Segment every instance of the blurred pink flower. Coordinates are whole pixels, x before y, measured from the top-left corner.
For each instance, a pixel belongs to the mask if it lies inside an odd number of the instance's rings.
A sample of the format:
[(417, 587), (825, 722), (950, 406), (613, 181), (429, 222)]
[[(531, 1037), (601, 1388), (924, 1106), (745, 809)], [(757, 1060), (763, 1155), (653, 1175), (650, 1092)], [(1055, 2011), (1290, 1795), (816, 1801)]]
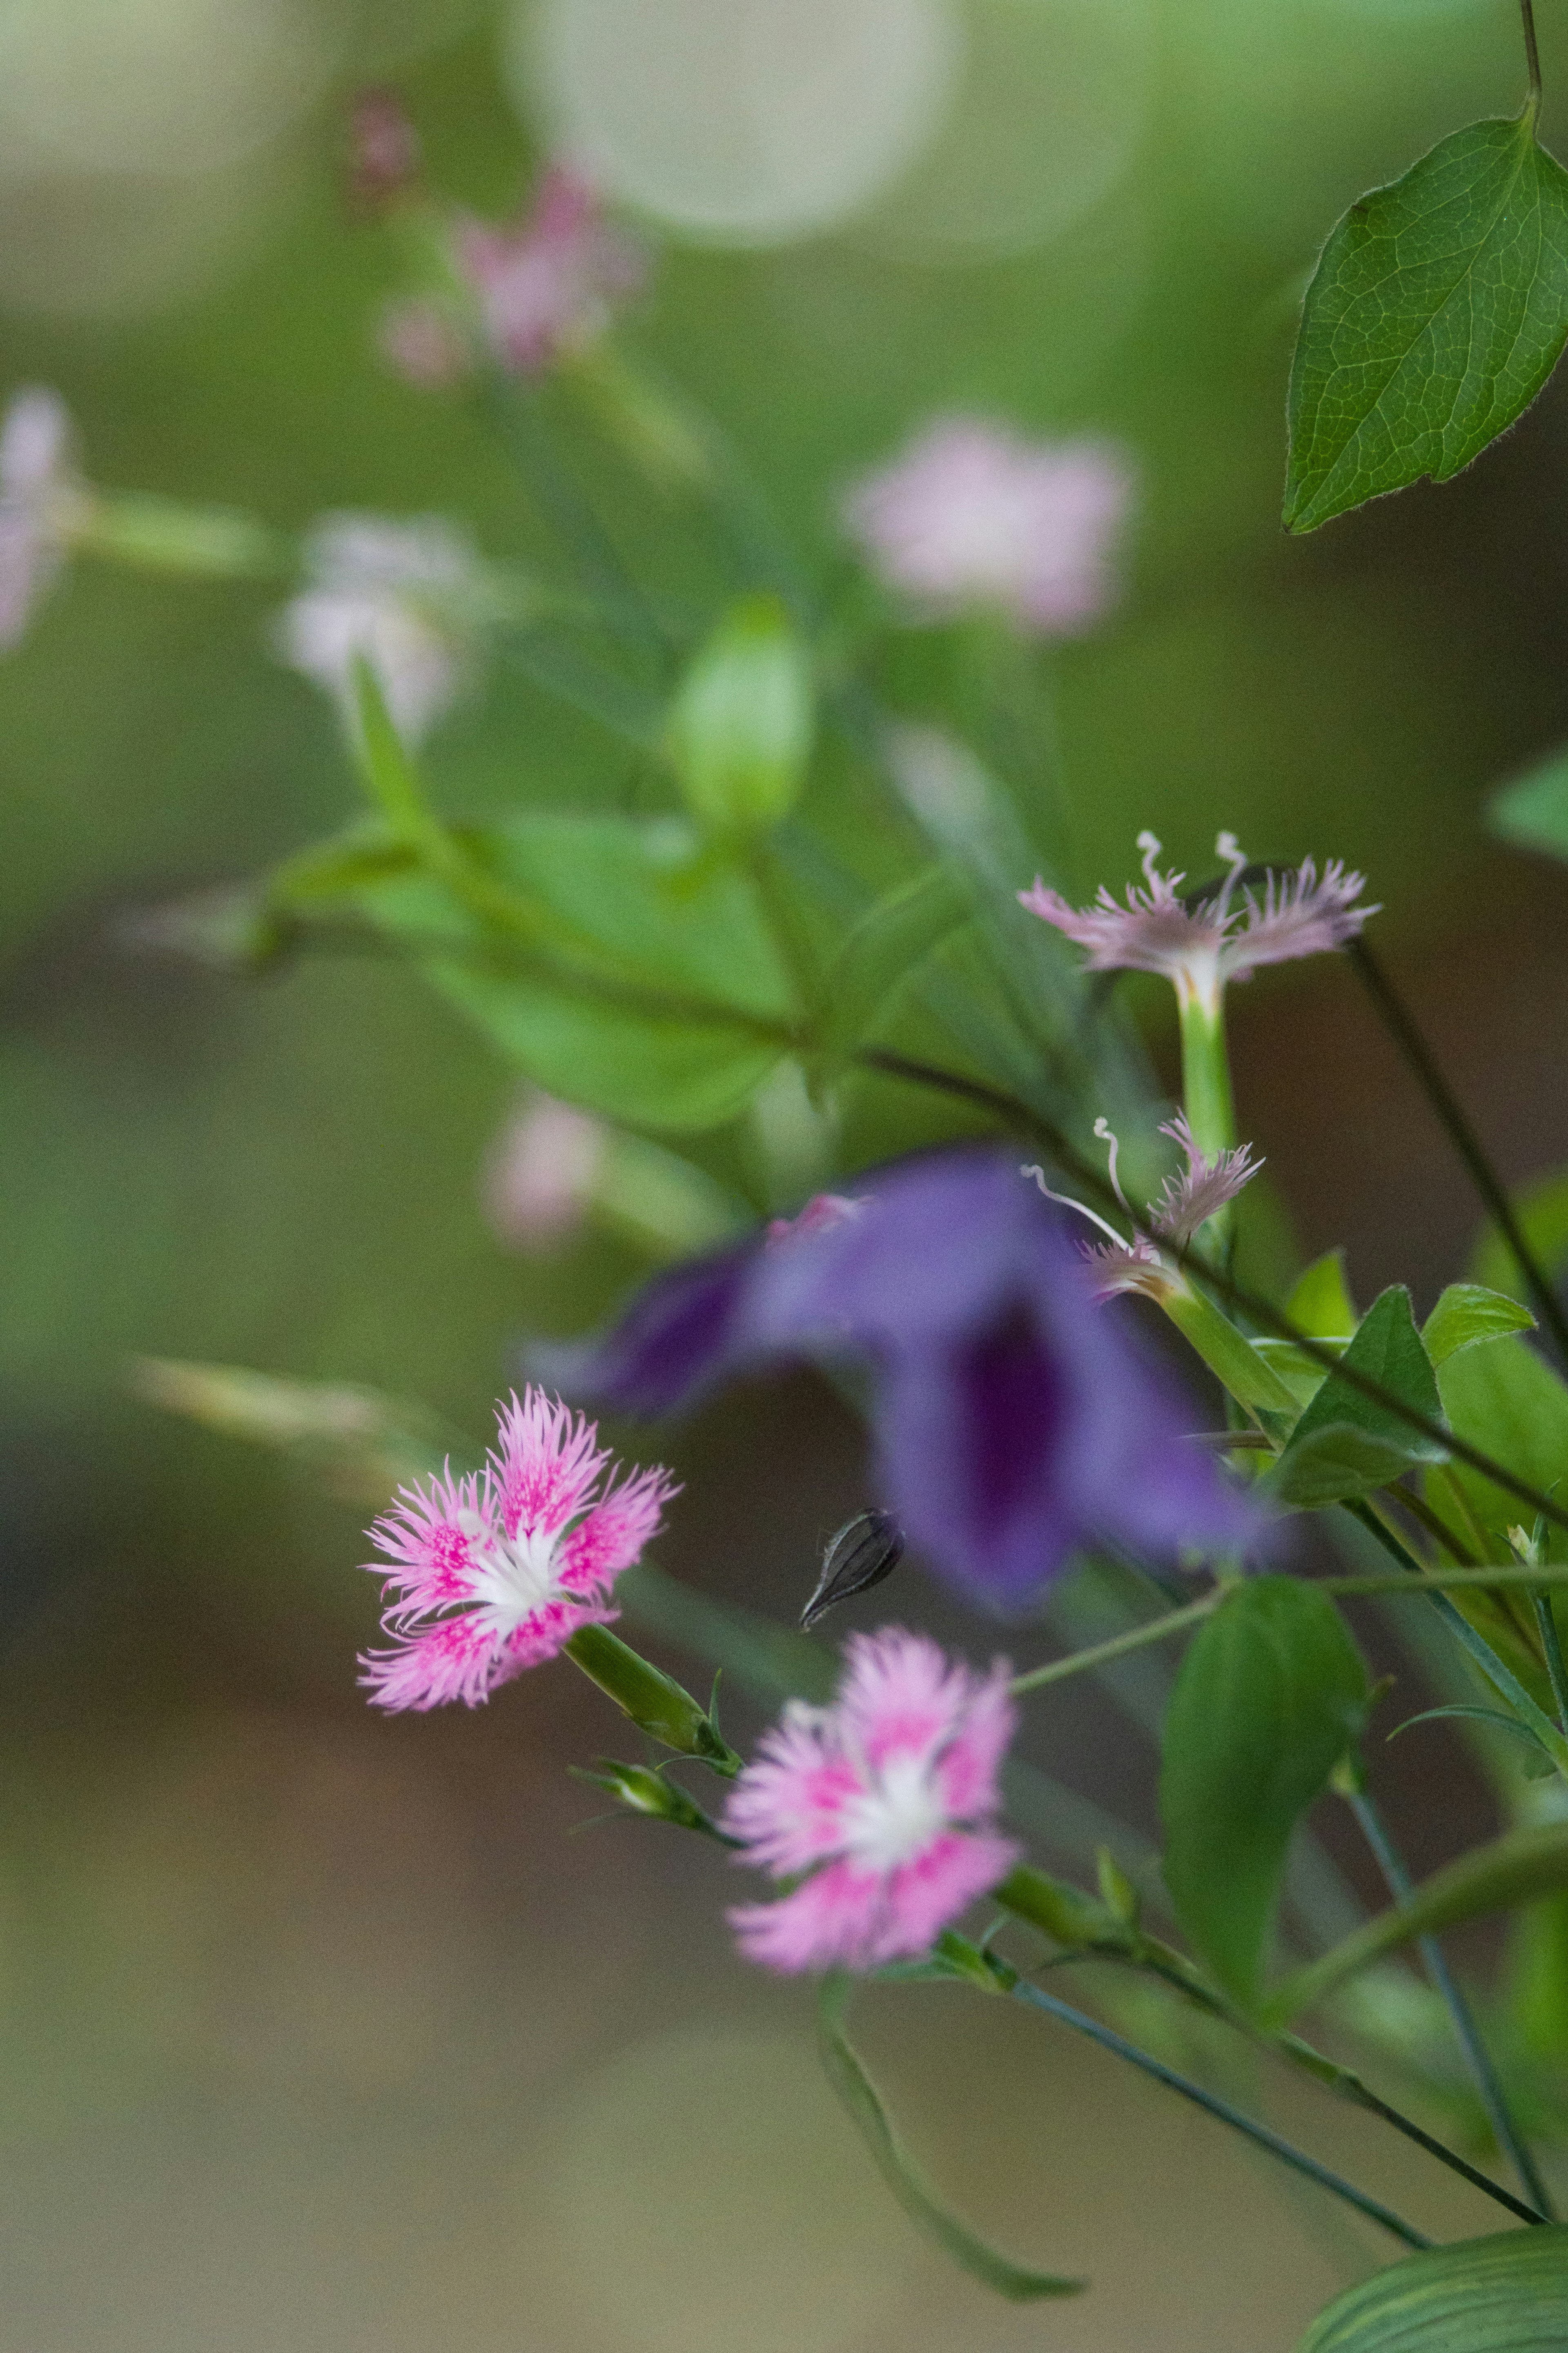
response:
[(597, 1429), (531, 1386), (500, 1411), (499, 1445), (478, 1475), (454, 1480), (449, 1473), (402, 1490), (398, 1503), (370, 1532), (391, 1568), (366, 1563), (391, 1599), (383, 1624), (394, 1645), (361, 1659), (374, 1703), (390, 1711), (427, 1708), (458, 1699), (473, 1707), (520, 1672), (557, 1654), (582, 1625), (611, 1622), (618, 1613), (607, 1605), (616, 1577), (634, 1563), (656, 1533), (675, 1484), (662, 1469), (635, 1471), (616, 1483), (611, 1455), (597, 1446)]
[(778, 1218), (769, 1221), (765, 1240), (770, 1248), (797, 1238), (806, 1237), (828, 1231), (860, 1214), (869, 1205), (868, 1199), (828, 1194), (815, 1195), (793, 1219)]
[(893, 460), (850, 485), (840, 510), (846, 527), (880, 578), (937, 619), (978, 607), (997, 611), (1027, 633), (1047, 637), (1079, 634), (1100, 617), (1119, 593), (1111, 559), (1131, 496), (1134, 478), (1129, 455), (1114, 444), (1095, 440), (1038, 443), (982, 418), (955, 417), (933, 422)]
[(34, 386), (15, 394), (0, 424), (0, 652), (19, 643), (36, 607), (51, 586), (64, 563), (76, 525), (89, 495), (74, 464), (74, 435), (66, 405), (53, 389)]
[(488, 1156), (482, 1182), (482, 1201), (489, 1227), (502, 1244), (541, 1253), (564, 1242), (581, 1226), (611, 1133), (605, 1123), (588, 1113), (544, 1094), (533, 1094), (521, 1104), (500, 1133)]
[(478, 296), (487, 339), (502, 367), (529, 376), (542, 373), (563, 353), (593, 342), (607, 328), (616, 307), (639, 290), (646, 278), (647, 258), (636, 241), (607, 220), (595, 187), (570, 168), (557, 164), (545, 172), (530, 215), (517, 227), (500, 229), (470, 218), (460, 222), (455, 237), (458, 266)]
[(1355, 936), (1377, 906), (1355, 907), (1365, 879), (1331, 859), (1321, 876), (1310, 857), (1285, 874), (1268, 873), (1262, 900), (1240, 881), (1250, 862), (1232, 834), (1220, 832), (1215, 851), (1230, 870), (1223, 882), (1189, 903), (1179, 893), (1182, 873), (1162, 873), (1154, 863), (1163, 847), (1152, 831), (1139, 834), (1146, 890), (1128, 885), (1125, 907), (1120, 907), (1103, 884), (1093, 905), (1078, 912), (1037, 876), (1032, 890), (1017, 893), (1022, 904), (1087, 951), (1089, 970), (1138, 969), (1169, 977), (1181, 999), (1216, 1005), (1226, 982), (1248, 978), (1260, 966), (1336, 949)]
[(353, 718), (353, 664), (362, 656), (376, 674), (394, 723), (408, 743), (417, 744), (459, 697), (471, 671), (476, 643), (474, 611), (479, 601), (479, 561), (467, 535), (437, 515), (399, 522), (368, 514), (341, 513), (320, 520), (308, 536), (304, 562), (312, 584), (293, 598), (278, 617), (273, 644), (280, 659), (332, 693), (351, 724)]
[(1005, 1875), (1019, 1852), (993, 1827), (1000, 1806), (997, 1773), (1016, 1724), (1006, 1663), (997, 1661), (985, 1679), (947, 1660), (932, 1641), (897, 1629), (850, 1638), (838, 1698), (826, 1709), (792, 1701), (735, 1785), (722, 1824), (746, 1849), (741, 1857), (782, 1879), (811, 1874), (779, 1902), (735, 1909), (730, 1915), (746, 1956), (780, 1971), (867, 1968), (926, 1952), (941, 1931)]
[(390, 303), (384, 311), (376, 337), (381, 355), (395, 373), (418, 390), (441, 390), (459, 383), (472, 372), (474, 362), (473, 343), (453, 305), (430, 298), (416, 296)]
[(417, 178), (422, 160), (419, 136), (399, 95), (393, 90), (373, 88), (361, 90), (350, 108), (348, 124), (348, 182), (350, 197), (362, 211), (373, 213), (384, 210), (394, 199), (408, 192)]

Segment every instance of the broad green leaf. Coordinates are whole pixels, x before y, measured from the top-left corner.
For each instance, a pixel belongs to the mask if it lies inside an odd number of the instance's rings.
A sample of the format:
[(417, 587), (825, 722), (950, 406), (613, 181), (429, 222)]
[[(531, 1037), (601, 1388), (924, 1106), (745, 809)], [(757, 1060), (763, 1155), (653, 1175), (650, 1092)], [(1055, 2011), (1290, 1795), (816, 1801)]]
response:
[(1535, 141), (1533, 107), (1520, 119), (1481, 121), (1443, 140), (1395, 183), (1360, 198), (1331, 234), (1308, 291), (1291, 375), (1285, 526), (1303, 533), (1373, 497), (1430, 477), (1447, 481), (1513, 423), (1544, 386), (1568, 338), (1568, 174)]
[(683, 797), (699, 822), (719, 833), (744, 834), (770, 828), (789, 813), (804, 790), (813, 744), (815, 686), (810, 658), (779, 597), (762, 595), (747, 597), (732, 607), (697, 654), (678, 689), (669, 715), (667, 741)]
[(1164, 1876), (1184, 1929), (1226, 1990), (1248, 2007), (1257, 2002), (1291, 1832), (1359, 1733), (1368, 1702), (1366, 1671), (1333, 1602), (1310, 1586), (1281, 1576), (1251, 1578), (1230, 1593), (1188, 1647), (1173, 1693), (1163, 1735), (1160, 1800), (1166, 1838)]
[(1278, 1989), (1267, 2006), (1270, 2020), (1281, 2023), (1321, 2000), (1333, 1989), (1400, 1946), (1421, 1936), (1439, 1934), (1469, 1920), (1549, 1895), (1568, 1885), (1568, 1820), (1559, 1820), (1510, 1832), (1455, 1860), (1422, 1883), (1407, 1904), (1383, 1912), (1317, 1961), (1297, 1972)]
[(1344, 1422), (1335, 1422), (1310, 1430), (1300, 1442), (1293, 1440), (1269, 1472), (1258, 1482), (1261, 1491), (1283, 1507), (1293, 1510), (1311, 1510), (1371, 1494), (1390, 1484), (1410, 1468), (1411, 1455), (1403, 1444)]
[[(1445, 1362), (1438, 1379), (1446, 1415), (1453, 1430), (1546, 1493), (1568, 1472), (1568, 1388), (1556, 1372), (1519, 1336), (1507, 1336), (1487, 1346), (1463, 1350)], [(1457, 1481), (1473, 1514), (1484, 1528), (1500, 1535), (1521, 1520), (1524, 1506), (1483, 1476), (1457, 1461), (1444, 1476)], [(1443, 1509), (1441, 1486), (1434, 1486), (1433, 1501)]]
[[(1529, 1247), (1548, 1276), (1557, 1273), (1568, 1261), (1568, 1171), (1559, 1171), (1540, 1179), (1515, 1194), (1512, 1206)], [(1529, 1296), (1523, 1275), (1510, 1247), (1494, 1227), (1486, 1228), (1471, 1258), (1475, 1280), (1522, 1302)]]
[(972, 917), (973, 894), (950, 865), (936, 863), (877, 903), (852, 929), (829, 970), (823, 987), (824, 1016), (819, 1029), (825, 1049), (829, 1054), (845, 1052), (870, 1032), (889, 998), (927, 955)]
[(1022, 2302), (1079, 2294), (1086, 2283), (1037, 2273), (1013, 2263), (985, 2244), (940, 2200), (907, 2151), (862, 2063), (847, 2039), (844, 2020), (850, 1982), (840, 1974), (824, 1979), (819, 2001), (819, 2041), (824, 2065), (829, 2080), (862, 2137), (886, 2183), (917, 2229), (974, 2278), (1011, 2301)]
[(1487, 810), (1489, 829), (1515, 846), (1568, 860), (1568, 749), (1562, 750), (1494, 795)]
[(1312, 2321), (1296, 2353), (1558, 2353), (1568, 2341), (1568, 2225), (1523, 2228), (1421, 2252), (1388, 2267), (1342, 2294)]
[(1350, 1295), (1345, 1275), (1343, 1249), (1336, 1248), (1319, 1258), (1300, 1276), (1287, 1303), (1286, 1315), (1297, 1328), (1320, 1340), (1342, 1339), (1348, 1341), (1356, 1329), (1359, 1319)]
[[(1261, 1484), (1281, 1501), (1303, 1509), (1373, 1491), (1415, 1462), (1444, 1460), (1444, 1451), (1390, 1409), (1367, 1398), (1337, 1373), (1327, 1377), (1301, 1414), (1286, 1450)], [(1342, 1360), (1432, 1420), (1441, 1420), (1442, 1406), (1436, 1377), (1413, 1318), (1408, 1290), (1395, 1285), (1382, 1293), (1363, 1320)]]
[(1534, 1326), (1534, 1318), (1524, 1306), (1502, 1293), (1472, 1282), (1446, 1287), (1423, 1328), (1422, 1336), (1430, 1360), (1436, 1368), (1464, 1349)]

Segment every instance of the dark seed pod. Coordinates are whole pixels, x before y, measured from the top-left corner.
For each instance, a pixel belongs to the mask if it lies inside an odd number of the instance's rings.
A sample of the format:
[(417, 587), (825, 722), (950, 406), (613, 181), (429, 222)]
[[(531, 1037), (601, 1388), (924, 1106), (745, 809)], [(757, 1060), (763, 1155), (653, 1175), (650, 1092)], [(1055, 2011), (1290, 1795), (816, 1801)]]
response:
[(800, 1619), (802, 1630), (809, 1630), (835, 1606), (886, 1579), (899, 1565), (906, 1546), (903, 1533), (889, 1513), (871, 1509), (858, 1515), (838, 1531), (826, 1546), (818, 1583)]

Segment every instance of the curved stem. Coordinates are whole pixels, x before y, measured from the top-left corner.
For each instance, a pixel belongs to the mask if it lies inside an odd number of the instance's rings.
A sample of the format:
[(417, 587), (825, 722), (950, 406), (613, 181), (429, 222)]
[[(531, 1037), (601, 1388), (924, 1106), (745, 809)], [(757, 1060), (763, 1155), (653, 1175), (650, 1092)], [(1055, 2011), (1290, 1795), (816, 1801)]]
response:
[(1185, 1607), (1136, 1627), (1128, 1631), (1014, 1678), (1009, 1689), (1016, 1697), (1110, 1662), (1200, 1622), (1217, 1607), (1225, 1593), (1221, 1588)]
[(1413, 2249), (1426, 2250), (1435, 2243), (1394, 2211), (1226, 2101), (1169, 2067), (1086, 2013), (1022, 1978), (1012, 1989), (1014, 1997), (1037, 2009), (1100, 2045), (1226, 2124), (1283, 2163), (1355, 2208)]
[[(1554, 2212), (1545, 2184), (1509, 2112), (1503, 2090), (1467, 2000), (1451, 1972), (1436, 1936), (1425, 1936), (1416, 1938), (1417, 1950), (1429, 1979), (1447, 2009), (1454, 2033), (1500, 2149), (1508, 2157), (1534, 2211), (1532, 2221), (1552, 2221)], [(1414, 1884), (1374, 1801), (1363, 1789), (1351, 1794), (1348, 1801), (1396, 1904), (1409, 1904), (1415, 1894)]]
[(1532, 112), (1538, 111), (1542, 98), (1542, 80), (1540, 61), (1533, 12), (1533, 0), (1521, 0), (1521, 19), (1528, 69), (1528, 106)]

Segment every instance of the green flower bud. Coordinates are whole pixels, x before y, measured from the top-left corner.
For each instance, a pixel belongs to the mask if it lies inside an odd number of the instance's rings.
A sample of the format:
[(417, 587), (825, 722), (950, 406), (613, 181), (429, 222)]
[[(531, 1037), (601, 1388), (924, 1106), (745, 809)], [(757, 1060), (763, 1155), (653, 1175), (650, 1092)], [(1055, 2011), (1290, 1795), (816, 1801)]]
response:
[(574, 1777), (606, 1792), (628, 1810), (722, 1839), (723, 1835), (710, 1817), (683, 1792), (650, 1767), (602, 1757), (596, 1773), (573, 1768)]
[(743, 1760), (729, 1747), (710, 1716), (683, 1687), (644, 1659), (600, 1624), (581, 1627), (564, 1646), (566, 1654), (642, 1730), (676, 1752), (702, 1761), (729, 1778), (740, 1771)]
[(778, 597), (756, 595), (734, 605), (695, 658), (675, 695), (668, 717), (667, 744), (688, 807), (712, 832), (741, 836), (768, 829), (793, 810), (805, 786), (814, 735), (814, 688), (809, 657)]

